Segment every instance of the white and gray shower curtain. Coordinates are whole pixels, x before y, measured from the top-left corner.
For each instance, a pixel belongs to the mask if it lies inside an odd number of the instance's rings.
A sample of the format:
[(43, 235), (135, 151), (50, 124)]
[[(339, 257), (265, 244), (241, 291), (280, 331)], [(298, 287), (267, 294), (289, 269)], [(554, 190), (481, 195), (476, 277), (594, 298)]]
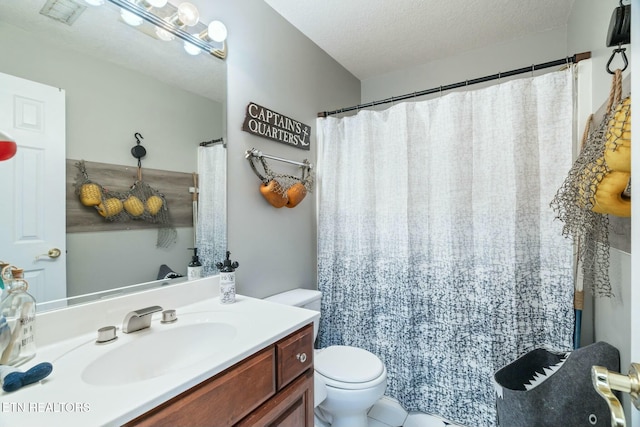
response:
[(457, 423), (475, 427), (495, 425), (495, 394), (492, 384), (493, 373), (527, 351), (540, 346), (565, 351), (572, 349), (573, 311), (572, 247), (549, 205), (572, 163), (572, 74), (569, 70), (507, 82), (480, 90), (452, 93), (429, 101), (400, 103), (384, 111), (362, 111), (351, 117), (318, 119), (318, 219), (319, 287), (323, 294), (319, 346), (348, 344), (364, 348), (381, 357), (389, 372), (387, 394), (398, 399), (406, 409), (436, 414)]
[(226, 193), (227, 175), (226, 160), (226, 147), (222, 144), (214, 144), (214, 145), (198, 147), (198, 184), (199, 188), (197, 212), (197, 224), (195, 224), (196, 245), (201, 263), (203, 267), (203, 277), (220, 273), (214, 264), (225, 259), (227, 247), (227, 239), (226, 226), (227, 218)]

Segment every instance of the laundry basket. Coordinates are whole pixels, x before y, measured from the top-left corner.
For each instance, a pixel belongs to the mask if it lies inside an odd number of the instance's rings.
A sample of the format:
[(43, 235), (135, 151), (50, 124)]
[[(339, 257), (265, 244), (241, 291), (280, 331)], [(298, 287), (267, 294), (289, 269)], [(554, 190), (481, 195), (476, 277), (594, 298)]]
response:
[(594, 389), (591, 379), (591, 366), (596, 365), (603, 366), (612, 371), (619, 372), (619, 353), (616, 348), (604, 342), (598, 342), (567, 353), (559, 353), (540, 348), (530, 351), (495, 373), (494, 380), (497, 396), (496, 400), (498, 425), (502, 427), (528, 427), (589, 426), (606, 427), (611, 425), (611, 415), (607, 404)]

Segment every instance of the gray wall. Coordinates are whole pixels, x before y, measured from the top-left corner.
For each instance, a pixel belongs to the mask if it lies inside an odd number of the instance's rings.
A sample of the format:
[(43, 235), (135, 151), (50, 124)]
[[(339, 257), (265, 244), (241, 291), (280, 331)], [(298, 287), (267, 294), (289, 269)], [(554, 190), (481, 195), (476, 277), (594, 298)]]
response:
[[(426, 57), (423, 65), (363, 80), (362, 85), (362, 103), (383, 99), (450, 84), (527, 66), (531, 64), (539, 63), (564, 57), (567, 53), (566, 44), (566, 28), (561, 28), (544, 31), (513, 40), (506, 40), (501, 43), (483, 48), (464, 52), (453, 52), (450, 57), (430, 61)], [(496, 82), (474, 85), (474, 90)]]
[[(317, 259), (315, 213), (315, 194), (310, 194), (295, 208), (274, 208), (263, 199), (259, 192), (259, 181), (252, 171), (245, 157), (245, 151), (254, 147), (268, 154), (299, 161), (307, 158), (314, 164), (316, 160), (315, 118), (318, 112), (336, 106), (358, 103), (360, 98), (360, 82), (304, 36), (261, 0), (235, 0), (221, 5), (220, 15), (229, 29), (228, 84), (228, 240), (232, 258), (241, 264), (235, 275), (238, 292), (255, 297), (261, 297), (297, 287), (316, 288)], [(312, 126), (311, 151), (305, 151), (249, 134), (241, 130), (247, 104), (253, 102)], [(273, 161), (270, 165), (278, 172), (297, 173), (296, 169), (284, 163)]]
[[(148, 154), (142, 160), (144, 179), (144, 168), (159, 169), (189, 173), (197, 171), (197, 143), (223, 136), (223, 104), (168, 85), (150, 77), (90, 56), (80, 54), (64, 46), (59, 46), (52, 40), (39, 38), (3, 22), (0, 25), (0, 49), (3, 53), (0, 71), (63, 89), (66, 93), (67, 158), (123, 165), (138, 166), (129, 149), (136, 144), (133, 134), (139, 131), (144, 137), (142, 143)], [(67, 295), (72, 296), (155, 279), (160, 265), (164, 263), (184, 275), (190, 258), (188, 248), (193, 246), (193, 232), (191, 227), (178, 228), (178, 242), (169, 249), (156, 248), (156, 229), (75, 233), (67, 234)]]

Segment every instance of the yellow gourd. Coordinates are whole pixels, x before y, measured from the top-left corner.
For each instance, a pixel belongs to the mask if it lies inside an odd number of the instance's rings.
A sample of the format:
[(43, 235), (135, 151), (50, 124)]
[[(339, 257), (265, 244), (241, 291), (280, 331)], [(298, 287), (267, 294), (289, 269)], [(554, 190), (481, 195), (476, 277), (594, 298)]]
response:
[(119, 199), (115, 198), (108, 198), (102, 203), (97, 206), (97, 210), (100, 215), (106, 218), (117, 215), (122, 211), (123, 207), (123, 203)]
[(623, 217), (631, 217), (631, 199), (624, 194), (631, 176), (631, 116), (631, 100), (629, 96), (616, 106), (613, 117), (609, 120), (606, 136), (605, 147), (603, 157), (598, 159), (593, 171), (599, 173), (598, 177), (602, 176), (599, 182), (592, 182), (596, 187), (592, 202), (593, 206), (592, 210), (597, 213), (608, 214)]
[(102, 200), (101, 197), (101, 188), (98, 184), (92, 183), (86, 183), (81, 186), (79, 193), (81, 203), (85, 206), (96, 206), (100, 204)]
[(631, 99), (627, 96), (616, 108), (613, 115), (608, 124), (608, 128), (606, 136), (604, 158), (610, 170), (631, 173)]
[(145, 205), (146, 209), (151, 215), (155, 215), (159, 212), (163, 205), (163, 200), (159, 196), (153, 195), (146, 200)]
[(123, 204), (125, 211), (134, 217), (138, 217), (144, 213), (144, 205), (138, 197), (131, 195), (123, 202)]
[(610, 214), (622, 217), (631, 217), (631, 200), (623, 195), (628, 183), (630, 177), (629, 173), (617, 171), (612, 171), (607, 174), (597, 186), (594, 198), (594, 204), (592, 210), (597, 213)]

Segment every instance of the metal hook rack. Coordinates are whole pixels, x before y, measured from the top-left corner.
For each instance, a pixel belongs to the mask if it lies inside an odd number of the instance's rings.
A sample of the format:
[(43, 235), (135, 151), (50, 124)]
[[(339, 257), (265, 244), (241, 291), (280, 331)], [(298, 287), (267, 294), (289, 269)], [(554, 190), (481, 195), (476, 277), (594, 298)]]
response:
[(248, 159), (251, 157), (266, 158), (274, 160), (292, 164), (308, 168), (308, 169), (312, 169), (313, 165), (305, 159), (303, 162), (296, 161), (282, 158), (265, 154), (261, 151), (254, 148), (246, 151), (245, 154), (245, 158)]

